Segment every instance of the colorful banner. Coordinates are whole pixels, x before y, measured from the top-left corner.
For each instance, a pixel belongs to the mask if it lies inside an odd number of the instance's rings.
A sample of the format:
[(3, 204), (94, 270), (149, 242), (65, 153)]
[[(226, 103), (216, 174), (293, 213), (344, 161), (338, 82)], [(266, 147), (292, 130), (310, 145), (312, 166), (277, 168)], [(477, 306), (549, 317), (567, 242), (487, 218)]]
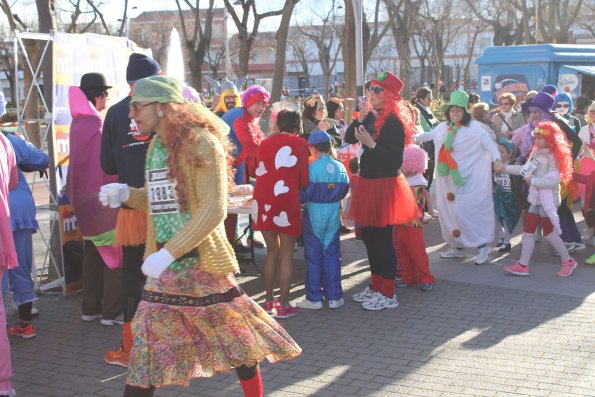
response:
[(78, 85), (83, 74), (91, 72), (101, 72), (106, 78), (107, 84), (113, 86), (109, 93), (110, 104), (115, 104), (126, 96), (130, 89), (126, 80), (126, 69), (131, 52), (140, 52), (150, 54), (150, 50), (139, 49), (134, 42), (122, 37), (113, 37), (94, 34), (71, 34), (56, 32), (53, 38), (53, 141), (54, 153), (50, 153), (56, 165), (57, 195), (64, 275), (67, 295), (77, 292), (81, 287), (83, 245), (75, 214), (66, 196), (66, 177), (68, 170), (70, 124), (72, 120), (68, 100), (69, 86)]

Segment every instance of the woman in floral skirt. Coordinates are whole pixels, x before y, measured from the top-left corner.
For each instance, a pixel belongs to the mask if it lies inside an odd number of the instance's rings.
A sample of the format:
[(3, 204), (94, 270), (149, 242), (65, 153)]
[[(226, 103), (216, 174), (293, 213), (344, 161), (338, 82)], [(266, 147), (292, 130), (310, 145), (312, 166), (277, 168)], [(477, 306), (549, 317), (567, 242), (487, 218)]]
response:
[(126, 184), (111, 184), (103, 186), (100, 192), (100, 199), (104, 205), (116, 206), (123, 202), (133, 208), (145, 210), (148, 214), (148, 234), (143, 271), (148, 277), (140, 304), (133, 321), (133, 342), (125, 397), (153, 396), (155, 387), (175, 384), (187, 386), (190, 379), (211, 376), (235, 368), (246, 396), (262, 396), (263, 391), (258, 363), (266, 358), (272, 362), (296, 357), (302, 350), (278, 323), (242, 291), (233, 274), (239, 269), (231, 246), (226, 239), (223, 223), (226, 214), (227, 186), (232, 171), (226, 161), (228, 155), (227, 126), (205, 108), (197, 104), (189, 104), (183, 99), (181, 82), (166, 76), (155, 76), (137, 81), (131, 99), (129, 116), (135, 120), (140, 131), (157, 131), (157, 136), (151, 144), (145, 166), (147, 178), (145, 187), (140, 189), (129, 188)]

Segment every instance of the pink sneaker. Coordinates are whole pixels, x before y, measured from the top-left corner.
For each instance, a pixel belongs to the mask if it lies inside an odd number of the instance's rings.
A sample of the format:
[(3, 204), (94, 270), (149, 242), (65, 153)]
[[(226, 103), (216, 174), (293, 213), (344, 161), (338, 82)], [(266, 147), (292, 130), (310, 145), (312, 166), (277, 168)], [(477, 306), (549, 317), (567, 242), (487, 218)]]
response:
[(278, 300), (276, 299), (271, 300), (265, 300), (264, 304), (262, 305), (264, 310), (269, 314), (274, 314), (274, 313), (278, 308), (280, 306)]
[(279, 305), (277, 308), (276, 318), (287, 318), (293, 316), (297, 314), (297, 308), (294, 307), (289, 304), (286, 306)]
[(512, 274), (520, 276), (529, 276), (529, 267), (523, 265), (518, 262), (513, 265), (503, 267), (504, 270)]
[(563, 260), (562, 265), (562, 267), (560, 271), (556, 273), (558, 275), (556, 276), (565, 277), (570, 276), (574, 270), (578, 265), (578, 263), (572, 258), (569, 259), (571, 260), (564, 262)]

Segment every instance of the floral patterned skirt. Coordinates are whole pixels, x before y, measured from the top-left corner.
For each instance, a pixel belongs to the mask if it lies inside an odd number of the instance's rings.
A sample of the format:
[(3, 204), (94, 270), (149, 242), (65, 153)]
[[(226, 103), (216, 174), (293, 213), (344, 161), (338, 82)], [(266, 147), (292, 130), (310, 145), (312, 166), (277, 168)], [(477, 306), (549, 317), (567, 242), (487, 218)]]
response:
[[(187, 386), (190, 379), (211, 376), (243, 365), (254, 366), (266, 358), (271, 362), (293, 358), (301, 354), (301, 349), (282, 327), (248, 296), (244, 294), (228, 302), (211, 304), (207, 306), (178, 306), (145, 301), (141, 301), (132, 323), (134, 341), (131, 354), (127, 384), (140, 387), (161, 386), (174, 384)], [(217, 276), (192, 268), (181, 271), (170, 270), (164, 272), (160, 279), (148, 279), (145, 290), (160, 293), (198, 297), (222, 293), (237, 285), (233, 274), (226, 277)]]

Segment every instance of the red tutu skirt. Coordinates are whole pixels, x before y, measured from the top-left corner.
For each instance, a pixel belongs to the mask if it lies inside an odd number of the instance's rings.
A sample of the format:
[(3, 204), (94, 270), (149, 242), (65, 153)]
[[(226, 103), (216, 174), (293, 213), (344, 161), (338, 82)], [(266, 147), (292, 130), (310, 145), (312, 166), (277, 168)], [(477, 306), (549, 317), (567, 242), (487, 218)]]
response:
[(349, 213), (353, 218), (356, 224), (362, 227), (383, 227), (391, 225), (402, 225), (407, 224), (420, 217), (420, 212), (410, 187), (404, 176), (401, 175), (397, 177), (373, 179), (360, 177), (357, 188), (352, 193), (352, 199), (350, 204)]

